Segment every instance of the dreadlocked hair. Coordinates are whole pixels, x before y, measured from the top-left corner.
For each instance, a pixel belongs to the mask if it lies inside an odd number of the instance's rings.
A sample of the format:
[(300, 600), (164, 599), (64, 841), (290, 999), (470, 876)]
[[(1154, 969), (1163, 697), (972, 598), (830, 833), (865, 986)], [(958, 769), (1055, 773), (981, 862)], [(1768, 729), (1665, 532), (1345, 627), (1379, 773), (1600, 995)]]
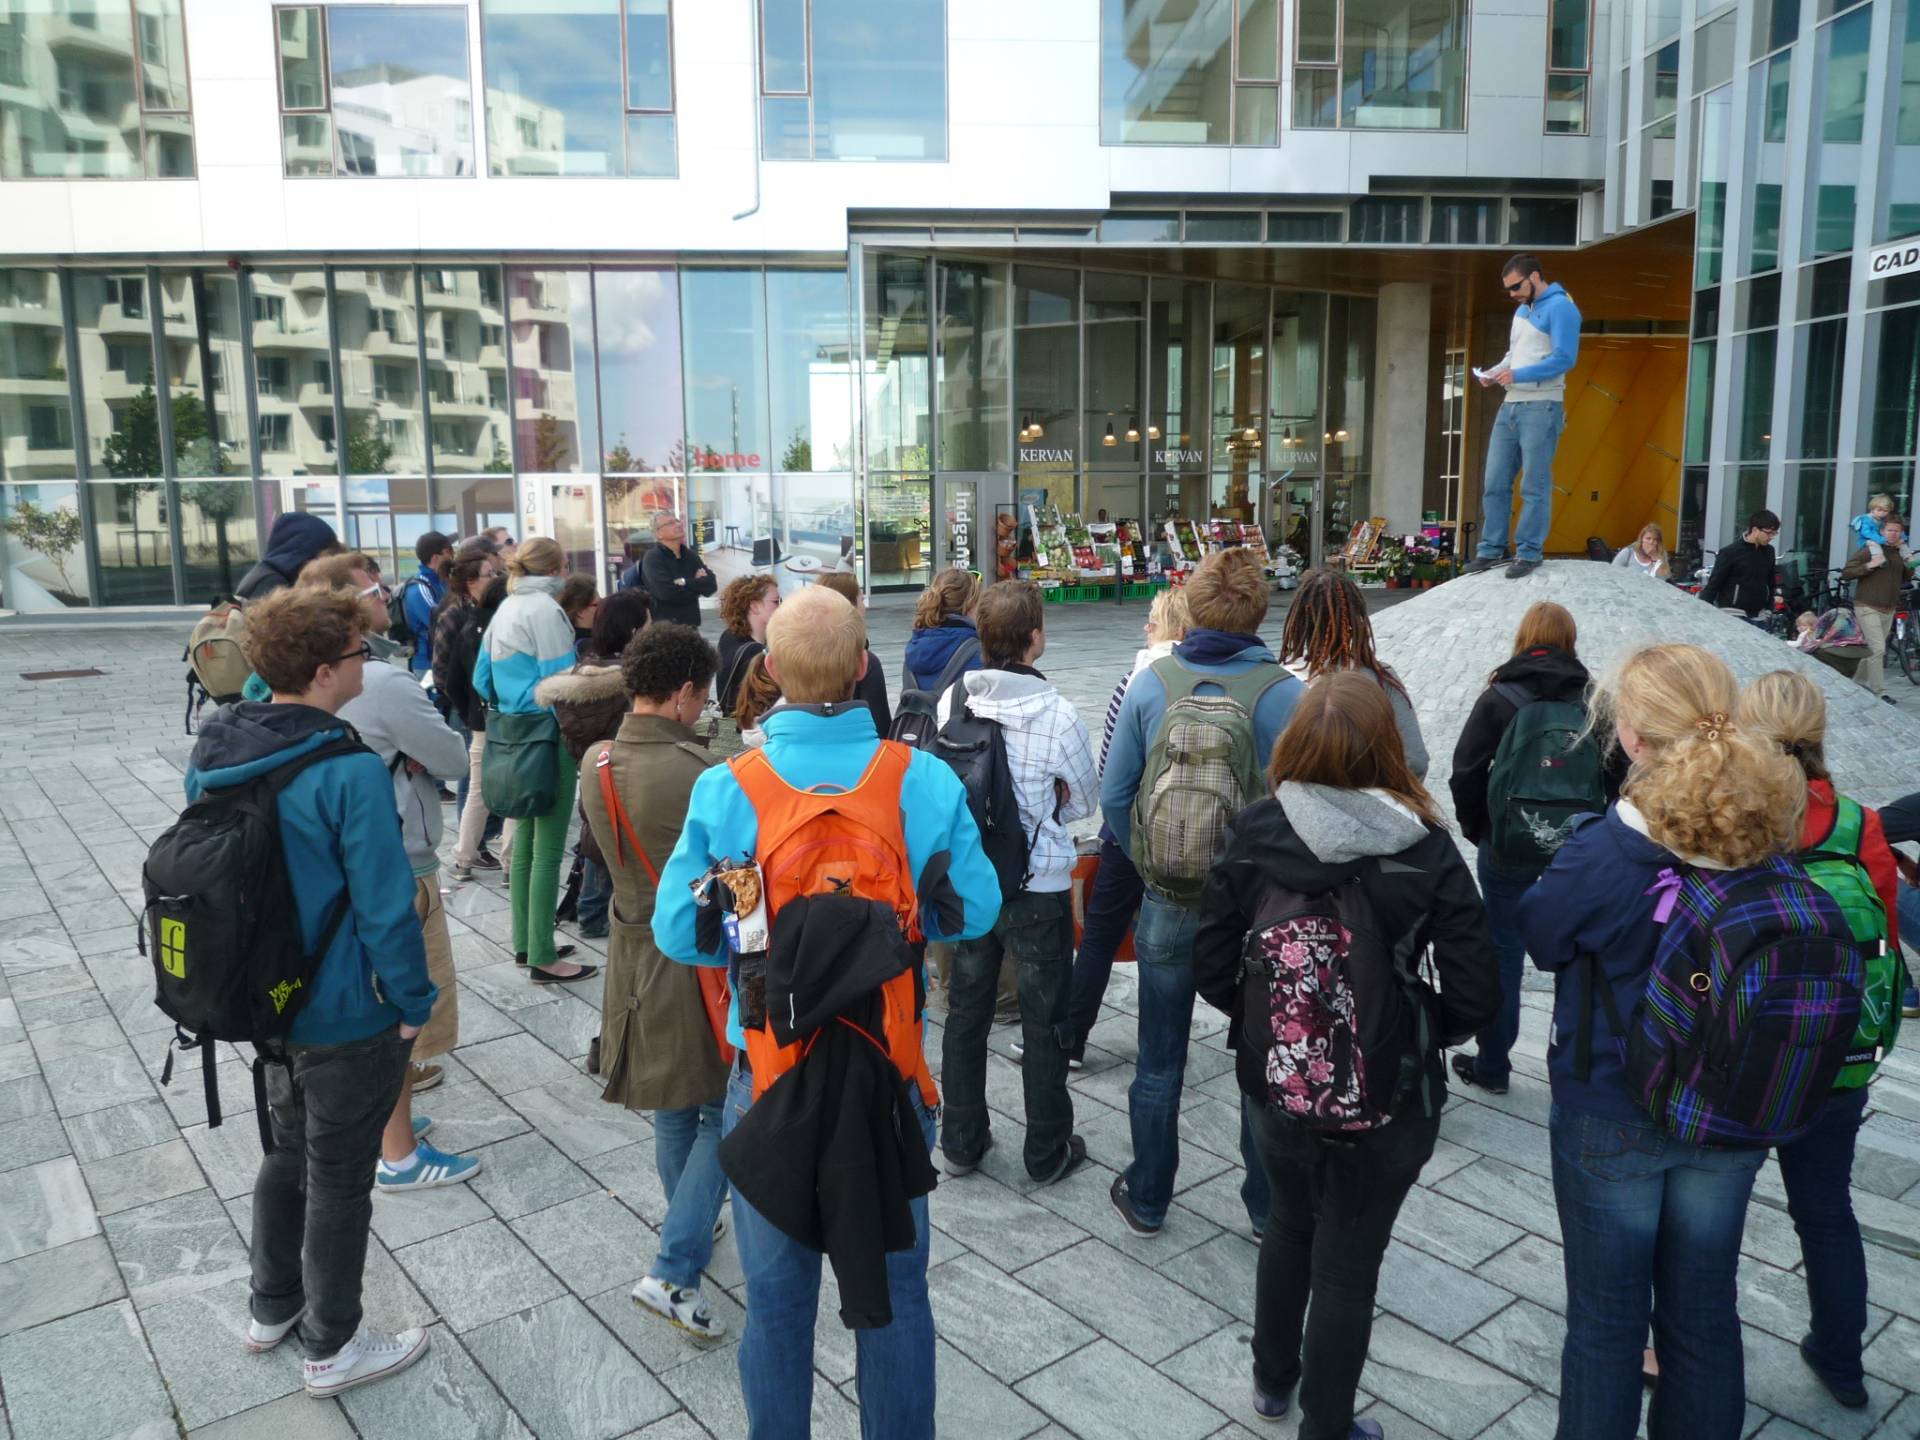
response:
[(1373, 633), (1360, 589), (1345, 575), (1326, 569), (1310, 569), (1304, 574), (1286, 616), (1279, 658), (1284, 665), (1297, 662), (1304, 665), (1309, 682), (1324, 674), (1350, 670), (1372, 671), (1381, 684), (1408, 698), (1405, 687), (1393, 670), (1376, 659)]

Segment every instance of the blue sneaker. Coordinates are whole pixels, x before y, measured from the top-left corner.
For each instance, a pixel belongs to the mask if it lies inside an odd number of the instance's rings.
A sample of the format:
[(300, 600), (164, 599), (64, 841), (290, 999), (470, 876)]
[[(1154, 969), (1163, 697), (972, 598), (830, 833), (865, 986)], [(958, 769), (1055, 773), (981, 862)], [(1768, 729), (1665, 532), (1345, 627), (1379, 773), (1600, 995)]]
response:
[(394, 1170), (383, 1158), (376, 1167), (376, 1189), (393, 1191), (432, 1188), (469, 1181), (480, 1169), (478, 1157), (449, 1155), (421, 1142), (417, 1147), (414, 1164), (406, 1170)]
[(1371, 1419), (1355, 1419), (1349, 1434), (1349, 1440), (1383, 1440), (1383, 1428), (1379, 1422)]
[(1920, 987), (1910, 985), (1904, 989), (1902, 1002), (1903, 1016), (1910, 1018), (1920, 1018)]
[(1256, 1414), (1262, 1419), (1268, 1421), (1278, 1421), (1290, 1413), (1290, 1393), (1271, 1395), (1263, 1391), (1256, 1380), (1253, 1389), (1253, 1407)]
[(412, 1120), (412, 1129), (413, 1137), (417, 1143), (423, 1140), (433, 1130), (434, 1123), (431, 1118), (415, 1115)]

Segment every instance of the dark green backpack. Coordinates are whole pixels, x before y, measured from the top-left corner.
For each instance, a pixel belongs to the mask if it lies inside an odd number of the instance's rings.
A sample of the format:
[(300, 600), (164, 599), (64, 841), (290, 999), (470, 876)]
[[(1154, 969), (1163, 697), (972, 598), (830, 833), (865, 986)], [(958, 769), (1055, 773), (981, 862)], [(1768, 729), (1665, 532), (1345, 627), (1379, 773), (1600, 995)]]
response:
[(1904, 962), (1896, 947), (1889, 946), (1886, 909), (1874, 889), (1859, 853), (1864, 831), (1864, 810), (1849, 797), (1837, 796), (1834, 822), (1824, 838), (1797, 857), (1811, 879), (1837, 902), (1866, 958), (1860, 1025), (1833, 1088), (1848, 1091), (1868, 1084), (1885, 1054), (1893, 1048), (1902, 1020), (1901, 996), (1905, 983)]
[(1606, 809), (1606, 792), (1599, 744), (1589, 733), (1586, 708), (1576, 702), (1539, 699), (1518, 683), (1502, 682), (1493, 689), (1517, 707), (1496, 751), (1488, 782), (1489, 847), (1499, 866), (1510, 871), (1537, 873), (1545, 868), (1570, 834), (1576, 817)]

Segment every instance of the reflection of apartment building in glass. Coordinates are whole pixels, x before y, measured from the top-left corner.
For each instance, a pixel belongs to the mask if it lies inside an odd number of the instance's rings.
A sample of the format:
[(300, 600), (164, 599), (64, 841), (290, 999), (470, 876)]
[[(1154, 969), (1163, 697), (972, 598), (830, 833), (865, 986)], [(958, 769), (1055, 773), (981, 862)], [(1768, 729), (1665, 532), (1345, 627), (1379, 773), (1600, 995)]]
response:
[(446, 3), (245, 5), (215, 0), (11, 0), (0, 11), (0, 581), (8, 605), (200, 600), (284, 508), (310, 508), (403, 571), (418, 533), (503, 523), (558, 535), (575, 567), (609, 578), (650, 543), (649, 512), (681, 509), (719, 571), (853, 563), (872, 586), (917, 586), (938, 565), (978, 562), (985, 518), (1035, 500), (1110, 519), (1215, 518), (1259, 525), (1311, 561), (1333, 552), (1359, 520), (1475, 522), (1492, 400), (1467, 375), (1505, 350), (1512, 309), (1498, 282), (1507, 255), (1532, 250), (1588, 319), (1556, 467), (1555, 551), (1624, 540), (1651, 519), (1684, 551), (1716, 546), (1759, 504), (1781, 513), (1790, 562), (1808, 572), (1834, 562), (1869, 490), (1911, 509), (1920, 421), (1920, 197), (1920, 0), (1560, 0), (1501, 7), (1461, 0), (1115, 0), (1043, 7), (998, 0), (762, 0), (738, 7), (657, 0), (450, 0)]

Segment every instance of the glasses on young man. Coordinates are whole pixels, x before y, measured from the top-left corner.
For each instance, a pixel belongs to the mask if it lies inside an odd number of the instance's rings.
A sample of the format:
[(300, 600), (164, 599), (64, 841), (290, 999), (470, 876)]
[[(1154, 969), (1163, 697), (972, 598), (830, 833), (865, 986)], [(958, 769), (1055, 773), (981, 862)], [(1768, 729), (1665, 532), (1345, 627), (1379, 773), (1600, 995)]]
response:
[(370, 659), (373, 653), (370, 644), (364, 641), (358, 648), (338, 658), (333, 664), (339, 665), (356, 659), (363, 660)]

